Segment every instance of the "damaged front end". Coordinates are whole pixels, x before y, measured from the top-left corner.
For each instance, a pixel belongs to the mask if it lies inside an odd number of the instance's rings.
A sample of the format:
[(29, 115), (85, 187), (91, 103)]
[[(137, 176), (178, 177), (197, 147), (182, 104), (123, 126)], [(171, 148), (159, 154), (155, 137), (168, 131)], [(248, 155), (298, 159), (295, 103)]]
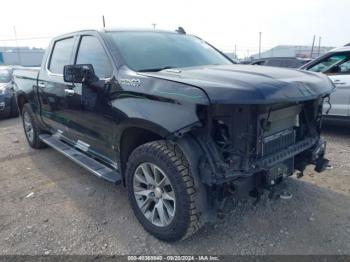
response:
[(328, 166), (328, 160), (324, 158), (326, 143), (320, 136), (323, 99), (319, 99), (294, 103), (283, 103), (263, 105), (214, 105), (198, 108), (198, 114), (205, 126), (197, 130), (194, 134), (205, 155), (200, 162), (199, 172), (202, 182), (208, 186), (212, 191), (214, 198), (220, 202), (230, 192), (240, 193), (249, 192), (258, 197), (262, 189), (273, 190), (287, 177), (292, 175), (295, 171), (299, 171), (301, 176), (307, 165), (315, 165), (315, 171), (322, 172)]

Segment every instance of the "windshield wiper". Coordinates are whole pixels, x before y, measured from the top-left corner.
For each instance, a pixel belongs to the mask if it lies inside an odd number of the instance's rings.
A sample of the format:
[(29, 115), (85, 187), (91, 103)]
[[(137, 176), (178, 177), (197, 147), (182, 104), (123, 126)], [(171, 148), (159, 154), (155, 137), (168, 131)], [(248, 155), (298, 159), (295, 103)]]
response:
[(176, 67), (169, 66), (165, 66), (165, 67), (156, 68), (144, 69), (138, 70), (138, 72), (157, 72), (168, 69), (172, 69)]

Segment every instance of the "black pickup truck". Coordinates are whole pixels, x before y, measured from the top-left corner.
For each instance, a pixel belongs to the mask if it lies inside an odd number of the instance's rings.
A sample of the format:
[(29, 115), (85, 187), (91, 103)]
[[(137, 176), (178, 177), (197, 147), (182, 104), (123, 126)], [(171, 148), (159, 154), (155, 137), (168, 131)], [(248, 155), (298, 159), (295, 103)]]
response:
[(14, 77), (17, 101), (22, 117), (25, 134), (31, 147), (40, 148), (49, 145), (98, 176), (114, 183), (122, 183), (127, 189), (131, 205), (137, 218), (147, 231), (162, 240), (174, 241), (186, 238), (198, 230), (201, 226), (217, 217), (229, 197), (249, 193), (257, 198), (268, 189), (271, 197), (289, 193), (277, 189), (287, 182), (285, 178), (298, 171), (301, 176), (307, 164), (315, 165), (315, 171), (322, 172), (329, 162), (324, 157), (326, 144), (320, 137), (323, 100), (334, 90), (334, 86), (326, 76), (311, 72), (236, 64), (212, 46), (199, 38), (185, 33), (182, 29), (174, 32), (146, 30), (106, 30), (99, 31), (89, 30), (70, 33), (53, 39), (45, 54), (41, 69), (17, 70)]

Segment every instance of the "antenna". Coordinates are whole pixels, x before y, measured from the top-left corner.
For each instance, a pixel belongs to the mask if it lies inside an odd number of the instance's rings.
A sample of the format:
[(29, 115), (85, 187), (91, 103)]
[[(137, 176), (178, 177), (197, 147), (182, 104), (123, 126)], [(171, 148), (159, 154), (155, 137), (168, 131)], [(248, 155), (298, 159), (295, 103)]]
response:
[(176, 29), (175, 31), (181, 34), (186, 34), (186, 32), (183, 27), (179, 26), (181, 27), (178, 27), (177, 31)]
[(105, 18), (103, 14), (102, 16), (103, 28), (105, 28)]

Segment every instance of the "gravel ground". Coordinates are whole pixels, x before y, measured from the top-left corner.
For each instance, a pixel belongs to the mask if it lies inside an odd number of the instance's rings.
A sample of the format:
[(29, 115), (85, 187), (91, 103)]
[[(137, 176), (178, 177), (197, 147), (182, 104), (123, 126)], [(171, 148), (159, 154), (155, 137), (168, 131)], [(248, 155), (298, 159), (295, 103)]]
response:
[(153, 254), (350, 254), (350, 137), (349, 128), (327, 127), (324, 134), (328, 142), (328, 156), (331, 160), (334, 168), (321, 174), (316, 174), (309, 168), (302, 179), (290, 178), (290, 189), (293, 195), (292, 200), (269, 201), (265, 196), (256, 206), (252, 205), (252, 199), (243, 200), (233, 205), (225, 218), (215, 225), (207, 226), (191, 238), (181, 242), (170, 244), (159, 241), (145, 232), (134, 216), (127, 199), (125, 189), (121, 186), (115, 186), (92, 175), (52, 149), (33, 150), (27, 146), (19, 118), (0, 120), (0, 177), (1, 181), (0, 200), (0, 254)]

